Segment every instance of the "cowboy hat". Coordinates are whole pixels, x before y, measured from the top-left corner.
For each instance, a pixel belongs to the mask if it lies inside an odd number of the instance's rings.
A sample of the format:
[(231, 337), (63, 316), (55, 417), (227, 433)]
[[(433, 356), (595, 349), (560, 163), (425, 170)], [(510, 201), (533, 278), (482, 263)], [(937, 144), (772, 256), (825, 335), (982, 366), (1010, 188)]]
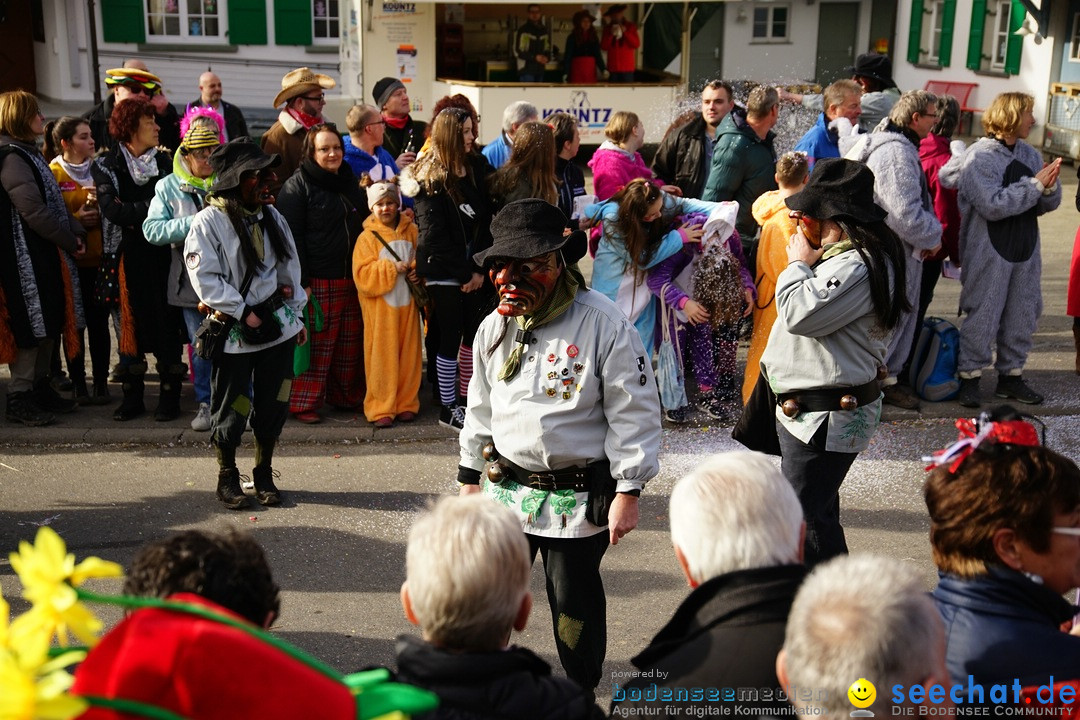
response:
[(310, 90), (333, 89), (336, 85), (335, 80), (327, 75), (316, 73), (305, 66), (291, 71), (282, 78), (281, 85), (281, 90), (274, 99), (272, 106), (276, 107), (289, 100)]

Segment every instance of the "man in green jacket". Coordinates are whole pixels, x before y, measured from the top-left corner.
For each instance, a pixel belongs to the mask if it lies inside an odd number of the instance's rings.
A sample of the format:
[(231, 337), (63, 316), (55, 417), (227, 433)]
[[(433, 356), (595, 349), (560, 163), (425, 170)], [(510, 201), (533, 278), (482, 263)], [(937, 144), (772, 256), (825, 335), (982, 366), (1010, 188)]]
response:
[(718, 129), (709, 176), (702, 199), (709, 201), (735, 200), (740, 204), (736, 225), (748, 264), (753, 274), (758, 226), (752, 215), (752, 205), (759, 196), (768, 191), (776, 189), (775, 172), (776, 155), (773, 145), (775, 135), (772, 130), (777, 121), (779, 110), (779, 96), (774, 87), (758, 86), (750, 93), (745, 114), (737, 106), (724, 118)]

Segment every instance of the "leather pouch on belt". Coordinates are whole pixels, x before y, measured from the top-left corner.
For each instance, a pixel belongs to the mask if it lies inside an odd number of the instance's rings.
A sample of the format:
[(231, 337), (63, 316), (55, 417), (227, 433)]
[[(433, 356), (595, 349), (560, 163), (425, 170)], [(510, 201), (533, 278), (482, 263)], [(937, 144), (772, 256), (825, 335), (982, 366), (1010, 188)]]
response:
[(602, 527), (607, 526), (610, 508), (616, 494), (616, 480), (610, 476), (610, 465), (605, 462), (590, 465), (591, 474), (590, 485), (586, 507), (586, 519), (594, 525)]

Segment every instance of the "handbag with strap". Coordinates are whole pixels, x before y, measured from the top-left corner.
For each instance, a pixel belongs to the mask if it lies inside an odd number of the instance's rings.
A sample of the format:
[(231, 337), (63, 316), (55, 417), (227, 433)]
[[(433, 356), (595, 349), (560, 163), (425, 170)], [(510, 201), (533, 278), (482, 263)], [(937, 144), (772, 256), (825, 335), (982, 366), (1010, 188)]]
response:
[(761, 372), (738, 421), (732, 431), (732, 438), (739, 442), (749, 449), (777, 456), (781, 456), (776, 415), (777, 399), (764, 372)]
[[(414, 302), (421, 312), (425, 312), (430, 307), (430, 297), (426, 288), (423, 284), (415, 282), (409, 279), (408, 275), (404, 275), (404, 278), (411, 294)], [(391, 246), (385, 241), (377, 231), (371, 230), (373, 235), (387, 250), (398, 262), (402, 261), (401, 257), (397, 254)]]
[(660, 296), (662, 341), (659, 348), (656, 379), (663, 407), (670, 410), (685, 407), (688, 403), (682, 366), (681, 350), (678, 346), (678, 330), (674, 311), (664, 300), (670, 284), (664, 284)]
[[(231, 315), (218, 319), (216, 311), (211, 310), (204, 318), (194, 335), (193, 353), (200, 358), (214, 362), (221, 358), (231, 329), (236, 320)], [(239, 292), (242, 297), (246, 296), (254, 277), (255, 269), (253, 264), (246, 272)]]

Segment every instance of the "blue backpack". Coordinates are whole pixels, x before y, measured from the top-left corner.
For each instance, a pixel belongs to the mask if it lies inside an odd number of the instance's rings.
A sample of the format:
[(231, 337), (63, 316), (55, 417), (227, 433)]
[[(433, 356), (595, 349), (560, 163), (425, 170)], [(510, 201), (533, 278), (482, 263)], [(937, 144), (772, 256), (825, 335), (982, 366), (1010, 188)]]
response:
[(958, 329), (950, 322), (938, 317), (926, 317), (918, 331), (915, 346), (915, 350), (907, 379), (910, 385), (922, 399), (933, 402), (945, 401), (955, 398), (958, 393), (960, 383), (957, 376), (959, 345), (960, 338)]

